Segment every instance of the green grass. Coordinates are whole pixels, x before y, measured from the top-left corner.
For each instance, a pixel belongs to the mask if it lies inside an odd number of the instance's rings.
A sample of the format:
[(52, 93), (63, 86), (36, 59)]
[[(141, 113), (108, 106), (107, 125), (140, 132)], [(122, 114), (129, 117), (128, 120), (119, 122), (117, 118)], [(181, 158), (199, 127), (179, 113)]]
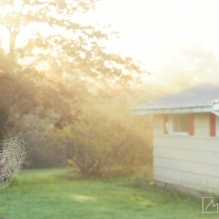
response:
[(111, 179), (84, 179), (76, 178), (71, 180), (63, 177), (63, 174), (69, 175), (68, 169), (52, 169), (48, 170), (24, 170), (18, 179), (7, 189), (2, 192), (0, 198), (0, 219), (179, 219), (218, 218), (219, 214), (203, 214), (201, 211), (201, 199), (195, 198), (191, 196), (160, 188), (154, 185), (150, 185), (140, 179), (135, 177)]

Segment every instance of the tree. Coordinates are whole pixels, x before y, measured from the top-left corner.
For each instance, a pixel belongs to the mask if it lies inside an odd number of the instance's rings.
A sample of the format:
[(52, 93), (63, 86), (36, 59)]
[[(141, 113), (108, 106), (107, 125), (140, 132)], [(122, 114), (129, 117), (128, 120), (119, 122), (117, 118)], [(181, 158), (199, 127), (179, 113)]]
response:
[(53, 0), (49, 1), (29, 0), (4, 0), (0, 2), (1, 19), (0, 24), (10, 37), (8, 57), (8, 69), (13, 70), (18, 62), (28, 67), (32, 66), (39, 69), (46, 66), (51, 77), (57, 76), (66, 77), (72, 81), (76, 78), (86, 78), (89, 80), (96, 80), (101, 81), (105, 85), (110, 83), (114, 78), (113, 83), (122, 78), (126, 83), (131, 79), (136, 78), (141, 71), (134, 61), (130, 58), (107, 52), (105, 45), (106, 41), (111, 39), (116, 33), (110, 30), (109, 26), (101, 27), (94, 24), (82, 24), (75, 21), (78, 15), (94, 9), (97, 1), (91, 0), (75, 0), (74, 2), (66, 0)]
[[(107, 27), (101, 27), (94, 24), (81, 24), (75, 21), (78, 14), (86, 12), (95, 8), (96, 1), (92, 0), (77, 0), (73, 2), (65, 0), (53, 0), (49, 1), (29, 0), (2, 0), (0, 4), (1, 17), (0, 24), (1, 29), (9, 35), (8, 51), (4, 57), (4, 70), (6, 74), (17, 75), (20, 81), (24, 79), (30, 83), (30, 87), (35, 87), (35, 93), (32, 92), (32, 100), (37, 102), (35, 112), (45, 118), (54, 116), (51, 112), (51, 108), (62, 117), (67, 113), (71, 111), (73, 104), (75, 105), (85, 98), (94, 87), (98, 88), (102, 91), (106, 86), (115, 88), (117, 83), (122, 81), (124, 86), (133, 79), (137, 79), (141, 71), (138, 65), (130, 58), (107, 52), (107, 48), (104, 47), (104, 43), (116, 34)], [(7, 41), (8, 37), (1, 35), (3, 47)], [(15, 100), (19, 102), (19, 97)], [(30, 108), (28, 113), (34, 108)]]
[[(53, 130), (55, 131), (51, 136), (51, 140), (54, 145), (66, 145), (68, 164), (78, 167), (82, 175), (86, 176), (95, 175), (112, 176), (112, 174), (129, 174), (137, 171), (148, 162), (145, 161), (150, 158), (149, 148), (145, 140), (146, 135), (142, 138), (137, 132), (133, 130), (133, 126), (128, 126), (127, 123), (123, 125), (123, 119), (114, 119), (111, 114), (116, 112), (110, 110), (106, 100), (105, 104), (96, 103), (88, 106), (80, 116), (78, 121), (65, 127), (62, 131), (58, 130)], [(128, 120), (127, 115), (125, 120)]]
[[(16, 131), (21, 130), (21, 126), (27, 129), (31, 116), (41, 117), (46, 124), (50, 124), (58, 120), (55, 124), (57, 128), (62, 129), (68, 124), (73, 123), (77, 120), (80, 106), (83, 105), (83, 100), (94, 91), (104, 91), (108, 88), (126, 87), (133, 81), (138, 80), (141, 72), (139, 65), (131, 58), (110, 52), (106, 47), (106, 42), (118, 34), (112, 31), (109, 26), (101, 26), (94, 24), (83, 24), (77, 21), (77, 16), (81, 16), (85, 13), (95, 8), (96, 1), (92, 0), (77, 0), (73, 2), (68, 0), (2, 0), (0, 3), (0, 9), (1, 17), (0, 24), (1, 32), (8, 35), (1, 35), (1, 41), (2, 49), (6, 44), (9, 35), (8, 49), (2, 53), (4, 53), (1, 61), (4, 65), (4, 76), (11, 78), (7, 80), (15, 83), (6, 88), (10, 90), (11, 94), (8, 103), (3, 99), (8, 97), (3, 95), (0, 105), (1, 110), (5, 112), (5, 116), (0, 116), (4, 121), (4, 127), (0, 127), (3, 133), (7, 133), (13, 127)], [(22, 95), (16, 95), (20, 93), (13, 89), (17, 85), (22, 91)], [(6, 82), (1, 82), (5, 85), (0, 87), (0, 91), (4, 92)], [(74, 114), (67, 114), (70, 112), (74, 112)], [(15, 93), (13, 101), (12, 97)]]
[[(73, 90), (66, 86), (64, 86), (62, 81), (53, 81), (48, 78), (41, 72), (31, 69), (24, 74), (19, 68), (16, 72), (11, 73), (7, 72), (7, 58), (3, 50), (0, 50), (0, 119), (1, 123), (0, 128), (0, 134), (1, 140), (8, 133), (10, 138), (10, 132), (20, 133), (25, 132), (38, 127), (38, 124), (30, 123), (31, 117), (37, 117), (47, 121), (44, 121), (47, 125), (52, 123), (63, 115), (69, 114), (55, 124), (56, 127), (62, 128), (65, 124), (73, 121), (76, 117), (78, 110), (76, 110), (70, 114), (69, 113), (72, 109), (72, 102), (78, 105), (78, 100), (74, 99)], [(76, 96), (76, 92), (74, 88), (74, 93)], [(82, 85), (80, 85), (81, 89)]]

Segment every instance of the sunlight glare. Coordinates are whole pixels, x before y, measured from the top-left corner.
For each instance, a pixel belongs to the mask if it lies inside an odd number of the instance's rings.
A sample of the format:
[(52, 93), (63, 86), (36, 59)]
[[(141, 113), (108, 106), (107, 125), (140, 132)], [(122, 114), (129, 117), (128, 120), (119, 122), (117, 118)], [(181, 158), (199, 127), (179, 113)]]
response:
[(215, 53), (219, 53), (219, 43), (218, 45), (219, 32), (217, 27), (219, 22), (218, 10), (219, 6), (219, 1), (194, 0), (194, 1), (169, 0), (161, 1), (140, 0), (136, 1), (132, 0), (103, 0), (96, 15), (96, 20), (104, 23), (108, 22), (112, 23), (115, 28), (121, 32), (121, 39), (112, 45), (112, 47), (119, 48), (125, 53), (142, 60), (149, 71), (160, 71), (162, 67), (161, 63), (165, 62), (165, 57), (171, 53), (171, 51), (180, 45), (183, 47), (183, 45), (187, 46), (190, 44), (202, 43), (207, 48), (209, 48), (215, 51)]

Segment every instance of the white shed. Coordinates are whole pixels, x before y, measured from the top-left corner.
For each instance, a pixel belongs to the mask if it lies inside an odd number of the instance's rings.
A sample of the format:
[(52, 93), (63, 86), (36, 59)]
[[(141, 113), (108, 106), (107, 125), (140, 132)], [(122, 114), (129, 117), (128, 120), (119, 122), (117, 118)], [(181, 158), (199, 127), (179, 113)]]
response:
[(149, 114), (154, 114), (153, 144), (154, 176), (156, 184), (163, 186), (171, 187), (200, 196), (206, 193), (210, 193), (219, 194), (219, 107), (219, 84), (207, 83), (201, 85), (195, 86), (167, 96), (155, 100), (140, 106), (134, 108), (133, 112), (140, 115)]

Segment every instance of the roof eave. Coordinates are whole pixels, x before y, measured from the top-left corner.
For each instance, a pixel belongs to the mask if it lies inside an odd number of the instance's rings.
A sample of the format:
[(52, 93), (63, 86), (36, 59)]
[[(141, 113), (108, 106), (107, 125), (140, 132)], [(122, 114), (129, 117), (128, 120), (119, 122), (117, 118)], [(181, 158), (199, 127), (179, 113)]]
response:
[(142, 109), (134, 109), (132, 110), (134, 114), (140, 115), (151, 114), (169, 114), (186, 113), (198, 113), (211, 112), (219, 109), (217, 105), (217, 107), (210, 106), (207, 106), (203, 107), (194, 107), (176, 108), (169, 108), (164, 109), (156, 108), (152, 109), (154, 108), (146, 109), (148, 108)]

